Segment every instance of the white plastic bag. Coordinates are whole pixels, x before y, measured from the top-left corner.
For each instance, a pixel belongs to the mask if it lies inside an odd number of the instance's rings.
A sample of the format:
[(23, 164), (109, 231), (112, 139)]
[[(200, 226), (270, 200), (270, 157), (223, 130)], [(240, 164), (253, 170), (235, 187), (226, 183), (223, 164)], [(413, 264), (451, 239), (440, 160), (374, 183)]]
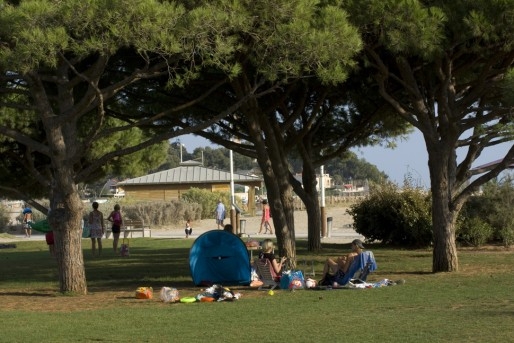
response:
[(173, 302), (171, 303), (177, 302), (180, 300), (179, 295), (179, 291), (175, 288), (166, 287), (162, 287), (161, 291), (160, 292), (160, 299), (164, 302)]

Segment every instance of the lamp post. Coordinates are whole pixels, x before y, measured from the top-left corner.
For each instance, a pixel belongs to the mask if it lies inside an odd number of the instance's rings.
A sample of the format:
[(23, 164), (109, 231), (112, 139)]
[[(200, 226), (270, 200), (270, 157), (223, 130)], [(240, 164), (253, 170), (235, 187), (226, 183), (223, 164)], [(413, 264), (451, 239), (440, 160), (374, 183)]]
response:
[(180, 138), (179, 137), (176, 141), (176, 145), (177, 144), (179, 145), (180, 153), (180, 164), (182, 164), (183, 160), (183, 156), (182, 147), (184, 146), (181, 142)]
[(325, 207), (325, 197), (324, 176), (324, 168), (323, 164), (320, 168), (320, 179), (319, 177), (320, 182), (321, 204), (320, 212), (321, 216), (321, 238), (328, 237), (327, 232), (327, 225)]
[(231, 208), (230, 212), (230, 216), (233, 233), (237, 233), (237, 220), (236, 211), (234, 206), (235, 202), (235, 190), (234, 181), (233, 160), (233, 151), (229, 149), (230, 169), (230, 187), (231, 201), (230, 208)]

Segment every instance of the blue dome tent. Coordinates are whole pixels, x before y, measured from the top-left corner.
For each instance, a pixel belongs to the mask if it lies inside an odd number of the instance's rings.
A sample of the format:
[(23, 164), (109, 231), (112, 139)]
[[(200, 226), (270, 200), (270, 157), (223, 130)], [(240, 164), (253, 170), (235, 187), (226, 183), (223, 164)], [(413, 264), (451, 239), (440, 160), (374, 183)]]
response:
[(242, 240), (237, 236), (230, 232), (222, 230), (211, 230), (202, 234), (196, 239), (191, 248), (189, 257), (190, 269), (194, 284), (198, 286), (206, 284), (237, 285), (249, 285), (251, 277), (251, 270), (250, 261), (246, 247)]

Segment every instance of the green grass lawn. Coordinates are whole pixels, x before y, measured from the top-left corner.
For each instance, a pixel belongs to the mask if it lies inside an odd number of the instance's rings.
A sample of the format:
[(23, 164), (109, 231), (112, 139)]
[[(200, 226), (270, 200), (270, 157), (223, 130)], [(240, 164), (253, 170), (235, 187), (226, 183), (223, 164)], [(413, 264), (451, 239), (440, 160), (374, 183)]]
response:
[[(513, 341), (514, 309), (513, 294), (514, 274), (511, 270), (514, 263), (514, 253), (498, 246), (479, 250), (460, 249), (460, 272), (431, 274), (431, 250), (401, 250), (369, 245), (377, 260), (378, 269), (367, 281), (406, 279), (405, 285), (361, 290), (303, 290), (295, 291), (279, 290), (273, 295), (247, 287), (233, 287), (243, 295), (240, 300), (228, 302), (181, 304), (167, 304), (159, 301), (159, 291), (162, 286), (176, 287), (182, 296), (194, 296), (202, 290), (192, 285), (188, 263), (188, 254), (193, 240), (145, 239), (131, 239), (131, 258), (119, 258), (106, 248), (102, 258), (90, 258), (90, 242), (83, 240), (89, 294), (85, 296), (65, 296), (58, 293), (57, 274), (54, 261), (50, 256), (44, 241), (26, 241), (17, 243), (17, 249), (0, 249), (0, 342), (291, 342), (474, 342)], [(349, 250), (349, 245), (325, 245), (321, 254), (307, 254), (305, 241), (298, 241), (299, 268), (303, 268), (303, 260), (314, 261), (318, 279), (325, 259)], [(139, 300), (133, 296), (138, 286), (151, 286), (154, 290), (154, 300)]]

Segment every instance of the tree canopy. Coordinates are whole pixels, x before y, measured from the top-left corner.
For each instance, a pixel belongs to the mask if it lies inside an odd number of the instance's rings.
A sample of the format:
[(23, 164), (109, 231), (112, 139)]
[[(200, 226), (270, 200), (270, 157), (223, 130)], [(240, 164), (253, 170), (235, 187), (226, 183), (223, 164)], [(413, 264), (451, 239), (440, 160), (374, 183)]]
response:
[[(45, 193), (49, 196), (51, 209), (49, 221), (54, 230), (61, 291), (83, 293), (87, 291), (82, 260), (80, 226), (82, 207), (77, 184), (96, 178), (109, 170), (128, 173), (133, 166), (121, 157), (147, 148), (151, 151), (160, 148), (151, 146), (176, 136), (193, 132), (196, 128), (177, 130), (165, 117), (180, 121), (180, 117), (169, 115), (178, 111), (170, 107), (158, 113), (133, 94), (138, 88), (150, 93), (158, 91), (153, 80), (159, 77), (165, 77), (165, 87), (183, 87), (205, 67), (214, 67), (229, 75), (237, 71), (236, 64), (229, 60), (238, 47), (231, 36), (234, 29), (244, 30), (246, 18), (237, 11), (227, 10), (231, 3), (222, 1), (190, 7), (177, 3), (148, 0), (81, 1), (73, 0), (63, 2), (26, 0), (18, 3), (1, 2), (0, 21), (0, 125), (2, 164), (1, 174), (16, 172), (3, 186), (5, 191), (21, 192), (7, 185), (20, 185), (18, 178), (23, 175), (30, 187), (22, 188), (24, 199)], [(140, 166), (150, 166), (159, 162), (154, 153), (138, 155)], [(198, 128), (207, 127), (227, 114), (223, 113), (200, 124)]]
[[(473, 180), (470, 170), (473, 163), (487, 148), (514, 139), (513, 130), (512, 81), (514, 57), (514, 2), (509, 0), (443, 1), (348, 0), (343, 2), (343, 7), (349, 11), (351, 20), (359, 29), (365, 42), (360, 66), (370, 72), (376, 90), (394, 109), (403, 119), (423, 133), (429, 158), (428, 162), (431, 180), (433, 221), (434, 229), (434, 271), (458, 271), (458, 261), (455, 240), (455, 221), (462, 206), (469, 196), (484, 183), (498, 175), (514, 158), (514, 146), (509, 150), (503, 161), (488, 172)], [(465, 158), (457, 160), (457, 149), (465, 151)]]

